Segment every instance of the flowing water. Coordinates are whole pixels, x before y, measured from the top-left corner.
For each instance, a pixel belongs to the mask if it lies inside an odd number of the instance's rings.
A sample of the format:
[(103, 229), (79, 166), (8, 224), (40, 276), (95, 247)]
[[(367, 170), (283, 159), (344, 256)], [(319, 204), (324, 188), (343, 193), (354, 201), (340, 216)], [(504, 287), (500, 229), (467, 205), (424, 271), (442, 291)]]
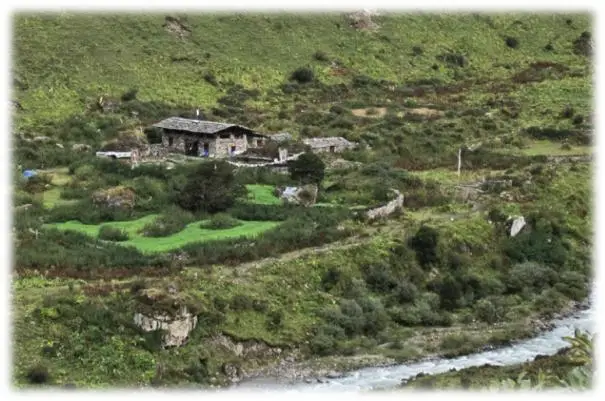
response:
[(402, 380), (411, 378), (420, 373), (435, 374), (446, 372), (452, 369), (461, 369), (488, 364), (496, 366), (513, 365), (529, 361), (539, 355), (552, 355), (569, 344), (562, 337), (573, 335), (575, 329), (594, 332), (595, 303), (591, 302), (590, 308), (576, 313), (566, 318), (555, 320), (553, 329), (542, 333), (536, 337), (515, 343), (509, 346), (450, 359), (442, 358), (413, 363), (383, 367), (375, 367), (365, 368), (350, 372), (344, 377), (336, 379), (327, 379), (322, 383), (280, 383), (270, 379), (259, 379), (241, 383), (231, 389), (242, 390), (293, 392), (356, 392), (369, 390), (394, 388), (400, 384)]

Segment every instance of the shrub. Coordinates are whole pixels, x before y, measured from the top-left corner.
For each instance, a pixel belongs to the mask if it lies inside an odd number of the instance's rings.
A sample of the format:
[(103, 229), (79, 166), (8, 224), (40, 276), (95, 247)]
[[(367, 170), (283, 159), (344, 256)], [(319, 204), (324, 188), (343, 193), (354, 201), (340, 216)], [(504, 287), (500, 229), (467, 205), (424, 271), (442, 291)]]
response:
[(324, 61), (329, 61), (329, 57), (326, 52), (320, 51), (316, 51), (313, 56), (315, 60), (326, 62)]
[(270, 330), (276, 330), (282, 327), (283, 325), (283, 318), (284, 316), (283, 311), (279, 310), (277, 311), (271, 311), (268, 315), (267, 325)]
[(219, 213), (212, 216), (209, 221), (201, 224), (202, 228), (214, 229), (218, 230), (219, 229), (226, 229), (235, 227), (243, 224), (238, 220), (234, 218), (230, 215), (225, 213)]
[(524, 288), (528, 288), (532, 290), (541, 290), (553, 285), (557, 281), (558, 277), (557, 272), (551, 268), (535, 262), (523, 262), (512, 267), (506, 277), (506, 286), (509, 293), (520, 293)]
[(416, 286), (412, 283), (407, 281), (402, 281), (397, 287), (394, 292), (396, 298), (398, 302), (402, 304), (409, 303), (413, 303), (418, 296), (419, 292)]
[(253, 306), (254, 300), (248, 296), (244, 294), (237, 294), (232, 297), (230, 302), (230, 306), (231, 310), (235, 311), (239, 311), (252, 310)]
[(319, 333), (312, 338), (310, 342), (310, 347), (312, 352), (317, 355), (324, 356), (328, 355), (334, 352), (336, 342), (333, 337), (327, 335), (323, 333)]
[(333, 267), (330, 267), (323, 276), (321, 282), (321, 287), (326, 291), (330, 291), (333, 287), (337, 285), (342, 275), (341, 271)]
[(213, 86), (218, 86), (218, 82), (216, 77), (212, 72), (208, 72), (203, 75), (203, 79), (208, 83)]
[(471, 342), (471, 340), (468, 335), (463, 333), (457, 334), (458, 333), (448, 334), (448, 335), (444, 337), (441, 343), (441, 347), (446, 350), (455, 350), (465, 346)]
[(420, 265), (426, 268), (430, 265), (436, 263), (438, 260), (437, 254), (438, 232), (436, 229), (423, 224), (413, 237), (410, 238), (409, 244), (412, 249), (416, 252), (416, 256)]
[(495, 307), (492, 302), (486, 299), (481, 299), (475, 304), (474, 309), (475, 315), (478, 320), (491, 324), (495, 323), (498, 319), (497, 312)]
[(415, 56), (419, 56), (423, 54), (424, 52), (423, 48), (420, 46), (413, 46), (412, 49), (412, 54)]
[(99, 228), (98, 238), (102, 240), (113, 241), (119, 242), (128, 240), (129, 236), (127, 232), (108, 225), (104, 225)]
[(377, 299), (363, 298), (358, 301), (364, 315), (364, 320), (362, 330), (365, 335), (374, 336), (384, 330), (388, 324), (389, 318), (381, 302)]
[(517, 39), (513, 37), (506, 37), (505, 42), (508, 47), (513, 48), (513, 49), (518, 47), (519, 43), (518, 39)]
[(36, 365), (28, 370), (26, 377), (30, 384), (34, 384), (39, 385), (43, 384), (48, 383), (50, 379), (48, 369), (44, 366), (40, 365)]
[(172, 207), (170, 211), (166, 212), (158, 217), (152, 222), (145, 225), (140, 232), (147, 237), (166, 237), (181, 231), (190, 223), (194, 220), (194, 216), (190, 213), (176, 207)]
[(307, 67), (301, 67), (292, 72), (290, 79), (296, 81), (301, 84), (306, 83), (308, 83), (314, 80), (315, 76), (313, 70)]
[(121, 100), (125, 102), (135, 100), (138, 92), (138, 89), (134, 88), (132, 88), (128, 90), (128, 91), (121, 95)]

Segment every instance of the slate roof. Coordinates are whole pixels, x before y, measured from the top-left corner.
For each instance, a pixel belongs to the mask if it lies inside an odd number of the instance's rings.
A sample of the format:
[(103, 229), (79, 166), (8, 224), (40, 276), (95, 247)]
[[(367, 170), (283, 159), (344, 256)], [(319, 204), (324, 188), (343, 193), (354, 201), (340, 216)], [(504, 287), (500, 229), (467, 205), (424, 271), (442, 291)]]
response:
[(274, 134), (270, 136), (270, 139), (276, 142), (282, 142), (289, 141), (292, 139), (292, 135), (290, 133), (286, 132), (284, 132), (280, 133)]
[(257, 133), (246, 127), (236, 124), (224, 123), (198, 120), (182, 118), (183, 117), (170, 117), (153, 125), (153, 127), (180, 131), (184, 131), (192, 133), (207, 134), (216, 134), (229, 128), (234, 127), (238, 127), (248, 131), (256, 136), (266, 137), (264, 135)]
[(342, 137), (318, 137), (316, 138), (307, 138), (303, 139), (303, 143), (313, 148), (322, 148), (332, 146), (338, 146), (351, 147), (355, 145), (355, 143), (349, 141)]

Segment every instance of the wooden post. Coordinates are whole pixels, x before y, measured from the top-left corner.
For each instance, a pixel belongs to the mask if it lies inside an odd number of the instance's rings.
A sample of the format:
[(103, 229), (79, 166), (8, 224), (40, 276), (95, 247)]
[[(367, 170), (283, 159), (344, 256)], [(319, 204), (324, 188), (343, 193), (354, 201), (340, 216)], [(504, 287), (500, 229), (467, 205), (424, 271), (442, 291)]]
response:
[(458, 165), (457, 172), (458, 176), (460, 176), (461, 170), (461, 156), (462, 148), (459, 148), (458, 155)]

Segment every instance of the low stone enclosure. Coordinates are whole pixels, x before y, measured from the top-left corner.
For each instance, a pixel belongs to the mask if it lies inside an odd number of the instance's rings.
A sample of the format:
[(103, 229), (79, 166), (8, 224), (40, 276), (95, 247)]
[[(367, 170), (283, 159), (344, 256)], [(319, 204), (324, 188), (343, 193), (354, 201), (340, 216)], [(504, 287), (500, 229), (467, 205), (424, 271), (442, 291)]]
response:
[(382, 206), (376, 208), (370, 209), (365, 212), (365, 216), (370, 220), (374, 220), (378, 218), (382, 218), (387, 217), (392, 214), (398, 210), (403, 210), (404, 196), (401, 192), (395, 189), (390, 190), (397, 196), (393, 200)]

